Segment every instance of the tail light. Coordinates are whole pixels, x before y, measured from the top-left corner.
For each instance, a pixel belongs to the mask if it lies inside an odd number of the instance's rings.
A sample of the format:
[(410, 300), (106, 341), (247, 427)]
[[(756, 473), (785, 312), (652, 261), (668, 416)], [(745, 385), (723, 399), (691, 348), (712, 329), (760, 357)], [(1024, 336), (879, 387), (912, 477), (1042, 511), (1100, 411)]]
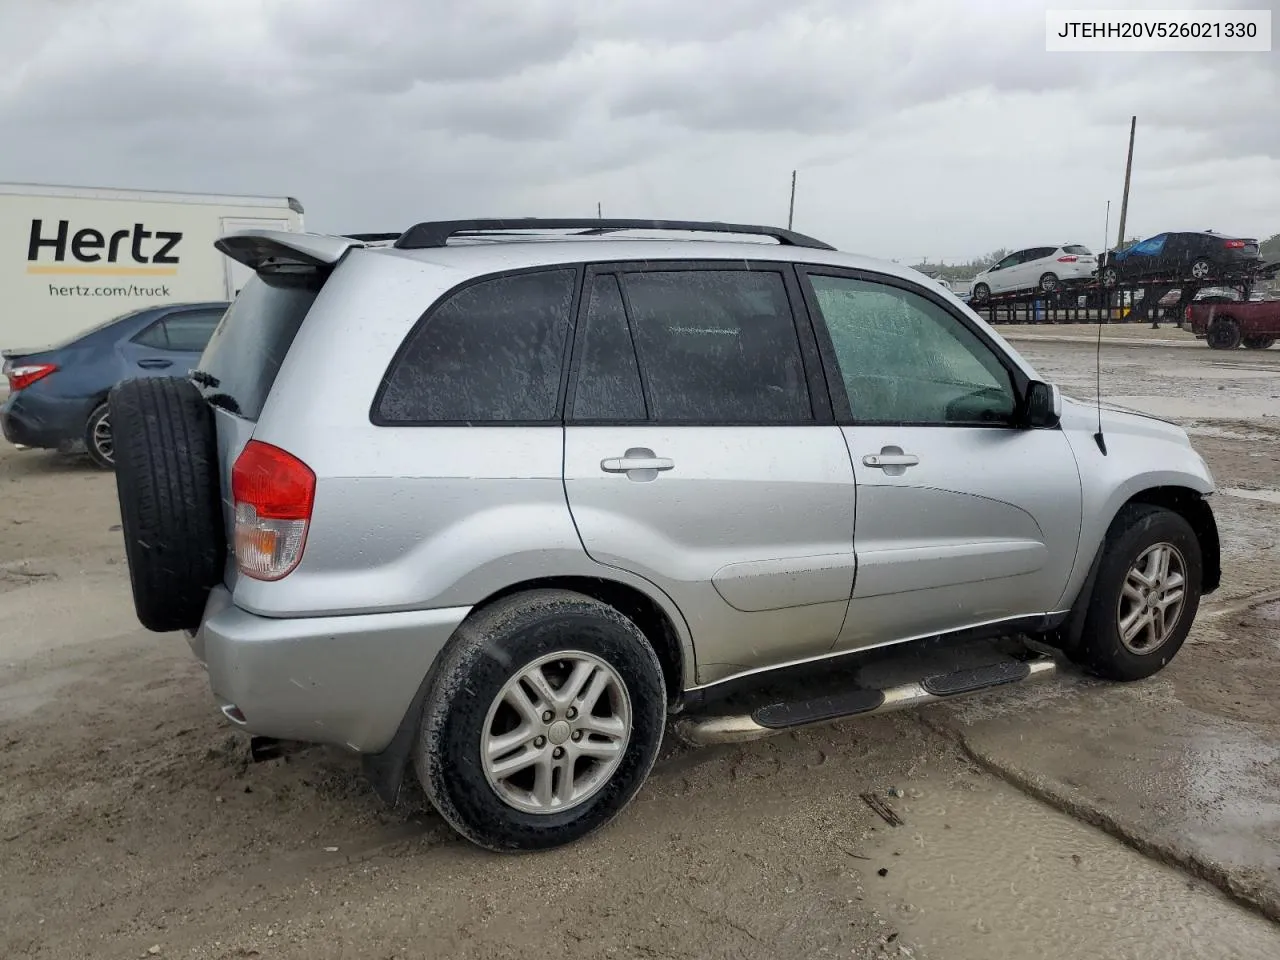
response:
[(232, 470), (232, 492), (235, 509), (234, 545), (238, 568), (243, 575), (271, 582), (285, 577), (297, 566), (302, 556), (314, 504), (315, 474), (306, 464), (282, 449), (251, 439), (237, 459)]
[(1078, 257), (1074, 255), (1067, 255), (1057, 258), (1057, 262), (1066, 263), (1074, 263), (1078, 261)]
[(1224, 246), (1228, 249), (1243, 249), (1246, 245), (1245, 240), (1229, 240), (1225, 241)]
[(1192, 310), (1189, 304), (1184, 311), (1184, 318), (1185, 322), (1190, 323), (1192, 322)]
[(10, 392), (16, 392), (30, 386), (59, 369), (53, 364), (26, 364), (11, 367), (7, 371)]

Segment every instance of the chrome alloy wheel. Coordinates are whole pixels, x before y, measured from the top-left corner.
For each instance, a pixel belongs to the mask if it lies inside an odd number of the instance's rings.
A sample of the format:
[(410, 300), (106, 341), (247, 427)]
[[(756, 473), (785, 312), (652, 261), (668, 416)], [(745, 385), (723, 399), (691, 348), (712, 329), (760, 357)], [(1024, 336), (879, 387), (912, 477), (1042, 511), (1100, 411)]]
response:
[(1138, 556), (1127, 572), (1118, 602), (1117, 616), (1120, 639), (1126, 650), (1139, 655), (1148, 655), (1166, 643), (1177, 627), (1182, 614), (1186, 589), (1186, 565), (1182, 553), (1170, 543), (1160, 542), (1149, 547)]
[(505, 803), (521, 811), (537, 814), (559, 813), (584, 803), (607, 783), (624, 756), (631, 733), (632, 719), (630, 698), (619, 674), (603, 659), (582, 651), (557, 651), (532, 661), (502, 687), (488, 710), (481, 736), (481, 762), (487, 782)]

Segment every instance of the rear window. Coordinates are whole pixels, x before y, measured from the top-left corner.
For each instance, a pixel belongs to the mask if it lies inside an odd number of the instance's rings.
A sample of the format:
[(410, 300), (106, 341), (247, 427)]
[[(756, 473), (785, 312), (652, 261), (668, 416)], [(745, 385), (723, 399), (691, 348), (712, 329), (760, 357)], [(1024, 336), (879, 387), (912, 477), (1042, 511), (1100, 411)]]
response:
[(322, 286), (323, 278), (313, 273), (298, 275), (257, 275), (246, 283), (216, 328), (201, 357), (198, 369), (218, 380), (217, 387), (205, 386), (207, 392), (226, 396), (235, 401), (241, 416), (257, 421), (276, 377), (296, 334)]
[(1086, 247), (1081, 245), (1068, 245), (1063, 247), (1064, 252), (1071, 255), (1082, 256), (1088, 256), (1092, 255), (1090, 250)]

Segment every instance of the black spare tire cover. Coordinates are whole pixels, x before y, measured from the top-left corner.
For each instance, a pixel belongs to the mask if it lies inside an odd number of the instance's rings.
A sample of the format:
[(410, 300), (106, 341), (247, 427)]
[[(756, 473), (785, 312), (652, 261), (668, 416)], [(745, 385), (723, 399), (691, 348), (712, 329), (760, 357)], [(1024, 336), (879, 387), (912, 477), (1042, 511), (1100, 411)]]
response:
[(222, 579), (226, 547), (222, 514), (216, 439), (212, 410), (193, 383), (183, 378), (167, 377), (128, 380), (113, 388), (108, 399), (116, 462), (115, 477), (135, 609), (143, 626), (156, 632), (198, 627), (210, 589)]

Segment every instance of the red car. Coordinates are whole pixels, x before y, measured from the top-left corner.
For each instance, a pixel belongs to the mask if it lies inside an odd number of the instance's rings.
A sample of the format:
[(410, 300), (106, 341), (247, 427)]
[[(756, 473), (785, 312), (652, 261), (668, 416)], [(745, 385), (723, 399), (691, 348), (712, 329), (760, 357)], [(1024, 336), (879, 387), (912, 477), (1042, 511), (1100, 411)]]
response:
[(1272, 346), (1280, 335), (1280, 300), (1256, 300), (1233, 302), (1214, 299), (1191, 303), (1185, 310), (1183, 328), (1192, 332), (1214, 349), (1234, 349), (1242, 345), (1249, 349), (1266, 349)]

